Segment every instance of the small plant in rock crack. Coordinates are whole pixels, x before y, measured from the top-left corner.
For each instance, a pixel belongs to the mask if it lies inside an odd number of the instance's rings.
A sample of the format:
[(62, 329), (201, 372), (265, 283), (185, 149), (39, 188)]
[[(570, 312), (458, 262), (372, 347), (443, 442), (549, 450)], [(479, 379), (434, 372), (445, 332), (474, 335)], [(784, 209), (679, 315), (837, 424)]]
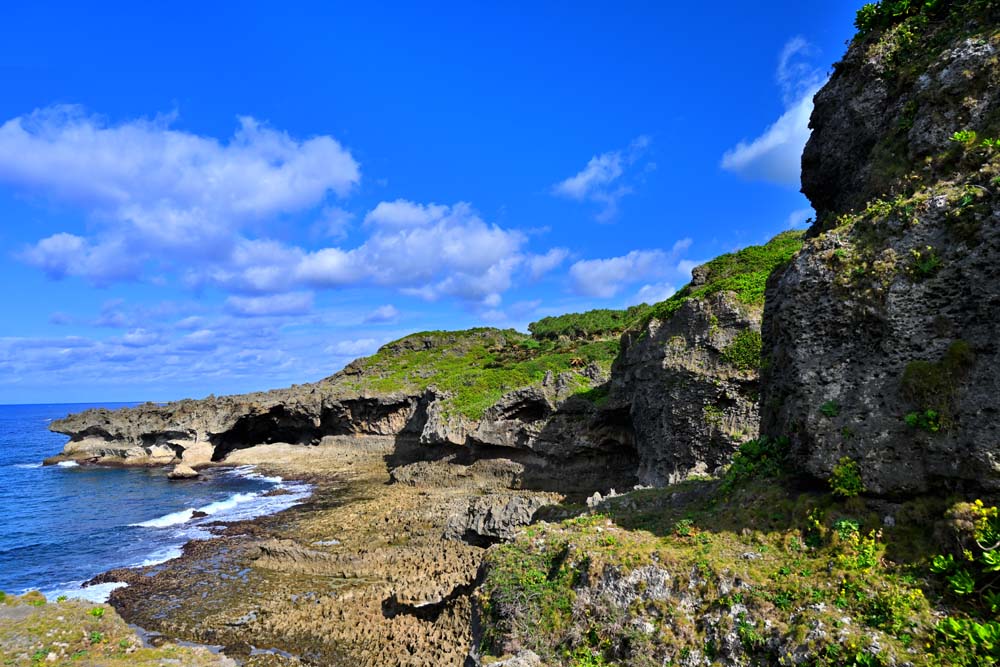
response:
[(835, 401), (831, 400), (821, 404), (819, 411), (825, 416), (829, 418), (833, 418), (839, 415), (840, 411), (840, 405)]
[(977, 140), (977, 132), (970, 130), (962, 130), (960, 131), (956, 131), (949, 139), (950, 141), (967, 147), (975, 144)]
[(846, 498), (854, 497), (864, 492), (864, 485), (861, 477), (858, 463), (848, 457), (842, 457), (833, 468), (829, 481), (833, 494)]
[(942, 264), (942, 260), (937, 255), (935, 249), (931, 246), (926, 246), (924, 250), (911, 249), (910, 253), (911, 257), (910, 270), (911, 275), (915, 278), (922, 279), (927, 278), (935, 274)]
[(939, 413), (933, 410), (928, 409), (920, 412), (910, 412), (904, 418), (904, 422), (909, 426), (930, 433), (936, 433), (941, 430), (940, 417)]

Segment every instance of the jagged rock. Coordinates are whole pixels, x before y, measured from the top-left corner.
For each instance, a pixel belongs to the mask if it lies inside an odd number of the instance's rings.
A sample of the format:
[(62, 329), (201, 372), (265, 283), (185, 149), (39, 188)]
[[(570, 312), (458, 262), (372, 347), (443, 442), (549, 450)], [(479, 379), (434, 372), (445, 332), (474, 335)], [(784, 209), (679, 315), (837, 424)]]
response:
[(497, 494), (472, 499), (465, 510), (453, 516), (449, 522), (444, 532), (445, 539), (463, 540), (475, 545), (486, 546), (493, 543), (512, 539), (520, 527), (530, 524), (536, 512), (542, 507), (555, 503), (556, 499), (541, 495), (505, 494)]
[(809, 126), (814, 130), (802, 156), (802, 190), (818, 212), (839, 212), (863, 208), (868, 202), (891, 193), (900, 174), (899, 163), (918, 165), (927, 157), (941, 154), (951, 146), (950, 137), (958, 130), (982, 130), (995, 120), (1000, 97), (996, 64), (992, 61), (1000, 50), (1000, 43), (986, 35), (960, 38), (941, 53), (914, 80), (902, 81), (892, 51), (878, 39), (854, 41), (827, 84), (817, 93)]
[(540, 657), (531, 650), (522, 650), (507, 659), (491, 663), (491, 667), (544, 667)]
[(133, 465), (160, 465), (179, 461), (194, 464), (220, 460), (233, 450), (260, 444), (282, 442), (314, 445), (327, 435), (395, 435), (414, 430), (417, 435), (423, 425), (419, 414), (421, 406), (429, 399), (424, 395), (388, 394), (374, 396), (335, 394), (326, 384), (316, 383), (267, 392), (181, 401), (160, 405), (151, 403), (117, 410), (92, 409), (52, 422), (49, 429), (71, 436), (62, 453), (67, 457)]
[(178, 464), (167, 474), (167, 478), (171, 480), (181, 480), (196, 479), (201, 476), (196, 470), (185, 464)]
[(642, 330), (626, 332), (622, 340), (622, 351), (612, 370), (612, 400), (629, 406), (640, 463), (639, 477), (644, 483), (658, 485), (679, 481), (693, 474), (711, 473), (728, 463), (733, 452), (744, 440), (756, 436), (759, 428), (757, 400), (758, 385), (756, 369), (741, 370), (722, 357), (723, 353), (741, 331), (760, 331), (760, 308), (738, 302), (731, 294), (722, 292), (707, 299), (689, 299), (665, 322), (653, 318)]
[[(791, 437), (793, 461), (807, 473), (825, 480), (843, 456), (858, 461), (865, 488), (875, 494), (904, 494), (949, 488), (1000, 490), (1000, 422), (995, 398), (1000, 392), (1000, 323), (995, 315), (1000, 309), (1000, 189), (996, 185), (998, 159), (961, 147), (949, 138), (958, 130), (977, 130), (981, 137), (1000, 137), (1000, 43), (989, 20), (979, 37), (972, 16), (961, 18), (964, 33), (939, 50), (927, 49), (901, 73), (877, 56), (880, 36), (855, 40), (830, 81), (816, 97), (811, 137), (803, 157), (803, 190), (817, 210), (827, 212), (809, 232), (813, 237), (783, 274), (773, 276), (768, 287), (763, 332), (766, 365), (762, 395), (763, 431)], [(885, 201), (864, 209), (877, 196)], [(955, 30), (947, 24), (930, 30)]]

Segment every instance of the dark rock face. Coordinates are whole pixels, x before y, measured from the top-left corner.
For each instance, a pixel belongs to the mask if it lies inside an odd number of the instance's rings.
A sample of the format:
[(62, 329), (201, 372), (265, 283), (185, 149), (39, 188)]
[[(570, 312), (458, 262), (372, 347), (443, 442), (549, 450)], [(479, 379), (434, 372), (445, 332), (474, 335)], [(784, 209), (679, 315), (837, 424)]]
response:
[(739, 368), (725, 358), (725, 352), (742, 332), (760, 332), (760, 309), (737, 302), (731, 294), (723, 292), (706, 299), (689, 299), (668, 321), (651, 320), (642, 331), (628, 332), (623, 338), (622, 352), (612, 371), (612, 402), (627, 406), (635, 434), (636, 449), (640, 459), (639, 477), (643, 483), (657, 485), (676, 482), (692, 474), (709, 474), (729, 462), (732, 454), (742, 442), (757, 435), (759, 428), (757, 398), (757, 368)]
[[(1000, 270), (1000, 186), (1000, 156), (976, 145), (960, 146), (949, 138), (958, 130), (979, 130), (982, 137), (1000, 136), (1000, 42), (993, 26), (980, 36), (963, 34), (930, 58), (924, 70), (901, 76), (879, 58), (874, 39), (856, 40), (828, 85), (816, 97), (812, 135), (803, 158), (803, 189), (818, 210), (828, 212), (812, 230), (813, 237), (785, 271), (770, 278), (763, 329), (766, 364), (762, 380), (762, 430), (771, 436), (789, 435), (795, 459), (806, 473), (825, 480), (842, 456), (857, 460), (867, 490), (879, 494), (905, 494), (945, 488), (1000, 490), (1000, 413), (996, 400), (1000, 387)], [(894, 149), (900, 162), (894, 168), (886, 161)], [(898, 170), (918, 162), (923, 165), (905, 175)]]
[(462, 540), (477, 546), (488, 546), (494, 543), (513, 539), (518, 529), (532, 522), (536, 512), (545, 505), (554, 503), (555, 499), (549, 499), (541, 495), (524, 495), (507, 493), (490, 495), (472, 499), (464, 512), (455, 513), (449, 521), (444, 533), (445, 539)]
[(1000, 108), (1000, 73), (994, 60), (1000, 51), (1000, 43), (987, 32), (977, 37), (962, 37), (941, 52), (922, 72), (899, 73), (906, 64), (899, 61), (897, 39), (890, 30), (879, 39), (855, 40), (827, 84), (817, 93), (810, 123), (813, 132), (802, 156), (802, 190), (819, 213), (860, 209), (875, 198), (895, 194), (899, 177), (908, 169), (919, 166), (926, 158), (948, 150), (952, 133), (961, 130), (977, 130), (984, 136), (997, 127)]

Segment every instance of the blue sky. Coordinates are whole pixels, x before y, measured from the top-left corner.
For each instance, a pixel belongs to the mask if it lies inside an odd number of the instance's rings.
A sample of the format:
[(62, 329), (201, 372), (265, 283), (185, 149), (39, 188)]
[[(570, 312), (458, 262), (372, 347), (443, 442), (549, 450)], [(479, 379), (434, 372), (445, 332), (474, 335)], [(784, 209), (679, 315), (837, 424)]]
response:
[(264, 389), (318, 379), (410, 331), (485, 325), (520, 328), (544, 315), (660, 300), (685, 283), (694, 264), (801, 224), (812, 213), (798, 190), (798, 165), (813, 94), (852, 35), (854, 3), (719, 3), (412, 3), (250, 3), (205, 9), (205, 3), (103, 3), (100, 11), (68, 3), (22, 3), (6, 9), (0, 28), (0, 278), (7, 287), (0, 337), (0, 402), (162, 400)]

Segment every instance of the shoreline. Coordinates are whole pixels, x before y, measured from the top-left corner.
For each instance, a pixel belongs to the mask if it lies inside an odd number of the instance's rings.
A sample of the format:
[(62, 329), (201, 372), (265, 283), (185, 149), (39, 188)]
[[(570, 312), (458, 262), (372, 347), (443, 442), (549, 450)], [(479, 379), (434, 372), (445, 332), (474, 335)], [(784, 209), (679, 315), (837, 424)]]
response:
[[(233, 524), (256, 521), (307, 501), (312, 492), (312, 485), (305, 481), (305, 474), (296, 479), (267, 474), (261, 466), (221, 462), (201, 466), (201, 471), (211, 470), (199, 480), (177, 480), (170, 483), (182, 486), (195, 481), (210, 485), (223, 485), (227, 475), (262, 482), (267, 486), (257, 490), (233, 490), (223, 498), (193, 503), (189, 507), (121, 526), (143, 530), (151, 541), (148, 552), (139, 552), (131, 562), (106, 566), (97, 572), (75, 580), (58, 581), (61, 577), (59, 572), (40, 585), (14, 590), (10, 595), (21, 596), (40, 592), (49, 600), (65, 597), (100, 604), (108, 603), (114, 590), (127, 586), (127, 580), (106, 579), (107, 572), (145, 571), (181, 557), (189, 544), (214, 539), (225, 532), (226, 527)], [(100, 469), (140, 469), (160, 473), (170, 469), (169, 465), (126, 465), (64, 459), (49, 466)], [(171, 530), (172, 536), (155, 537), (156, 531)], [(29, 468), (44, 467), (44, 463), (17, 464)]]
[[(471, 647), (471, 598), (485, 548), (445, 537), (451, 520), (466, 513), (471, 502), (485, 495), (538, 497), (545, 505), (561, 498), (553, 493), (509, 490), (487, 471), (469, 473), (469, 468), (447, 458), (428, 461), (442, 452), (408, 445), (390, 437), (345, 437), (325, 446), (265, 445), (237, 451), (224, 465), (256, 465), (260, 475), (279, 475), (286, 481), (313, 485), (310, 497), (274, 514), (212, 526), (218, 533), (209, 539), (187, 541), (179, 558), (148, 567), (111, 569), (89, 580), (90, 584), (124, 581), (129, 585), (112, 591), (108, 601), (128, 623), (175, 640), (222, 647), (225, 655), (244, 660), (257, 650), (276, 650), (273, 664), (337, 664), (464, 665)], [(416, 468), (427, 476), (399, 482), (400, 468)]]

